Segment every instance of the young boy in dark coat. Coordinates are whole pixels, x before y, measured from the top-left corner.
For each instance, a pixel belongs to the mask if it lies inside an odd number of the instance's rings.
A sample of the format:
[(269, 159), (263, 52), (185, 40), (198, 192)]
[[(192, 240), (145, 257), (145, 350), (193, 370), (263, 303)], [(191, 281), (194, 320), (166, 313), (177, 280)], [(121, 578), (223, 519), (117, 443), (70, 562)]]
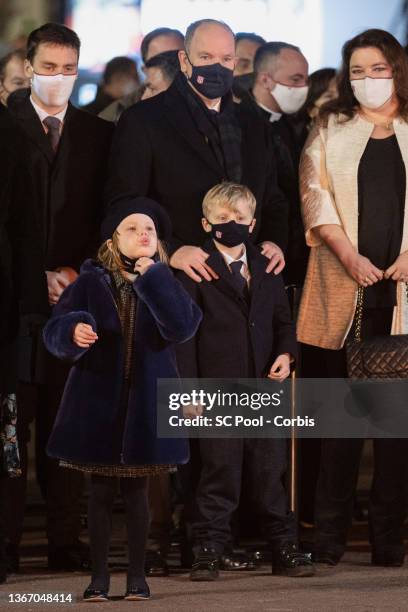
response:
[(112, 506), (119, 477), (126, 509), (129, 549), (129, 563), (126, 599), (147, 599), (150, 594), (144, 575), (144, 554), (148, 525), (148, 512), (146, 492), (147, 477), (174, 469), (175, 464), (185, 463), (188, 459), (187, 441), (158, 439), (156, 435), (156, 379), (177, 377), (174, 344), (188, 340), (195, 332), (202, 317), (199, 309), (168, 268), (161, 240), (168, 237), (170, 223), (166, 213), (156, 202), (144, 197), (123, 200), (109, 213), (102, 226), (103, 243), (98, 253), (98, 261), (86, 261), (77, 280), (65, 290), (44, 330), (44, 340), (49, 351), (57, 357), (74, 363), (68, 378), (62, 401), (48, 445), (48, 455), (61, 460), (61, 465), (92, 474), (89, 507), (89, 524), (92, 565), (92, 581), (84, 595), (86, 600), (102, 601), (107, 599), (109, 587), (108, 558)]
[[(218, 275), (218, 279), (196, 283), (181, 271), (177, 276), (203, 312), (203, 319), (196, 337), (177, 349), (180, 376), (187, 378), (269, 378), (282, 382), (290, 373), (290, 364), (296, 356), (296, 334), (281, 276), (266, 272), (268, 261), (249, 240), (255, 225), (255, 198), (247, 187), (231, 183), (223, 183), (212, 188), (204, 197), (202, 226), (212, 237), (203, 247), (209, 256), (206, 262)], [(199, 444), (202, 467), (196, 495), (197, 514), (192, 526), (195, 559), (191, 574), (191, 580), (213, 580), (218, 577), (219, 561), (231, 545), (231, 518), (239, 503), (244, 464), (248, 471), (248, 480), (252, 485), (253, 506), (261, 521), (273, 557), (273, 572), (293, 576), (309, 576), (315, 573), (309, 557), (299, 552), (294, 517), (288, 510), (288, 502), (283, 480), (286, 470), (286, 441), (275, 439), (219, 439), (199, 438)]]

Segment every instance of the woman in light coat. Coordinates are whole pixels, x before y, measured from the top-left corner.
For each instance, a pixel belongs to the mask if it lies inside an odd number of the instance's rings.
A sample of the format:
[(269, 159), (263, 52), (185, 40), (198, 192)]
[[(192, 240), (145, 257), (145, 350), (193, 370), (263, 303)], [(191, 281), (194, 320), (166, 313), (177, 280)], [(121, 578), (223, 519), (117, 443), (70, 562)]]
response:
[[(406, 290), (408, 278), (408, 217), (406, 172), (408, 165), (408, 62), (403, 49), (393, 36), (383, 30), (369, 30), (348, 41), (343, 48), (343, 63), (338, 79), (339, 97), (322, 107), (318, 123), (311, 133), (304, 149), (300, 173), (303, 216), (307, 242), (311, 250), (298, 321), (298, 339), (303, 345), (303, 359), (317, 378), (341, 378), (347, 376), (346, 359), (344, 345), (353, 328), (359, 286), (364, 287), (362, 337), (408, 333), (408, 304)], [(320, 475), (317, 488), (315, 517), (317, 532), (316, 561), (336, 565), (345, 549), (348, 528), (351, 523), (353, 502), (363, 441), (359, 439), (323, 439)], [(370, 498), (370, 535), (373, 564), (397, 566), (404, 562), (404, 549), (401, 531), (405, 512), (404, 488), (408, 456), (406, 440), (375, 439), (374, 444), (375, 469)]]

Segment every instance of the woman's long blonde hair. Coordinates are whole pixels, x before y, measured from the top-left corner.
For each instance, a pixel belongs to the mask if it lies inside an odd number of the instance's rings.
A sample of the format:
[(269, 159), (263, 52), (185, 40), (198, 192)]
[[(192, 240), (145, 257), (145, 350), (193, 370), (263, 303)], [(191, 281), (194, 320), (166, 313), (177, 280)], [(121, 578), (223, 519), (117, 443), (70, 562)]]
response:
[[(124, 265), (121, 260), (120, 254), (118, 234), (116, 229), (111, 240), (106, 240), (100, 247), (98, 251), (97, 258), (104, 268), (111, 272), (124, 270)], [(157, 251), (160, 261), (166, 264), (170, 262), (164, 245), (162, 241), (158, 239), (158, 246)]]

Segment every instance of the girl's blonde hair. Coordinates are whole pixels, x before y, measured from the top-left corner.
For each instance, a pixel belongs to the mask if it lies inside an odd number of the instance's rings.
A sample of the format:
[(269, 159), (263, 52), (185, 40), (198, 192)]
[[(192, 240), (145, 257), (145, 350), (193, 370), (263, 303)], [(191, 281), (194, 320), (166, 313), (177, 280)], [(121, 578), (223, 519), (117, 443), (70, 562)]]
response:
[[(120, 254), (118, 234), (116, 229), (111, 240), (111, 245), (108, 244), (110, 240), (103, 242), (98, 251), (97, 258), (104, 268), (111, 272), (124, 270), (124, 265), (121, 260)], [(159, 256), (159, 260), (167, 265), (170, 262), (163, 242), (158, 239), (158, 243), (157, 252)]]

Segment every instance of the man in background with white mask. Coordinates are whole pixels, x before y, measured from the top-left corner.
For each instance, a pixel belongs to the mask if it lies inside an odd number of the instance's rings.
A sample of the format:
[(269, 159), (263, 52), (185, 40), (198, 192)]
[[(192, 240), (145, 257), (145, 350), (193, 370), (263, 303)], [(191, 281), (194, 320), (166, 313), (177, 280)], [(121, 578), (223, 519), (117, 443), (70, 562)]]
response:
[(249, 96), (243, 102), (252, 104), (269, 124), (273, 135), (278, 166), (278, 179), (280, 188), (285, 194), (290, 204), (289, 215), (289, 236), (284, 275), (287, 284), (302, 286), (306, 269), (308, 252), (305, 242), (300, 210), (298, 186), (298, 171), (301, 152), (305, 138), (302, 129), (300, 134), (294, 121), (294, 116), (304, 104), (308, 91), (308, 63), (298, 47), (284, 42), (268, 42), (257, 50), (254, 62), (254, 84)]
[[(72, 106), (69, 101), (77, 77), (80, 42), (75, 32), (60, 24), (48, 23), (33, 31), (28, 38), (25, 71), (32, 87), (8, 109), (26, 138), (26, 149), (33, 187), (27, 198), (34, 203), (42, 244), (44, 269), (47, 275), (49, 303), (51, 308), (57, 303), (65, 287), (75, 280), (84, 259), (93, 255), (99, 236), (99, 228), (102, 216), (102, 195), (113, 128), (112, 124)], [(26, 457), (26, 446), (29, 436), (29, 422), (36, 416), (36, 454), (37, 476), (47, 507), (48, 562), (50, 570), (79, 570), (83, 565), (83, 550), (78, 539), (80, 530), (80, 500), (82, 489), (82, 475), (60, 467), (57, 462), (45, 456), (46, 443), (54, 421), (69, 368), (47, 354), (42, 344), (41, 329), (32, 322), (27, 326), (22, 320), (18, 398), (21, 454)], [(11, 511), (6, 523), (10, 531), (11, 555), (15, 570), (18, 565), (18, 547), (21, 536), (27, 466), (23, 464), (23, 477), (12, 484), (9, 496)]]

